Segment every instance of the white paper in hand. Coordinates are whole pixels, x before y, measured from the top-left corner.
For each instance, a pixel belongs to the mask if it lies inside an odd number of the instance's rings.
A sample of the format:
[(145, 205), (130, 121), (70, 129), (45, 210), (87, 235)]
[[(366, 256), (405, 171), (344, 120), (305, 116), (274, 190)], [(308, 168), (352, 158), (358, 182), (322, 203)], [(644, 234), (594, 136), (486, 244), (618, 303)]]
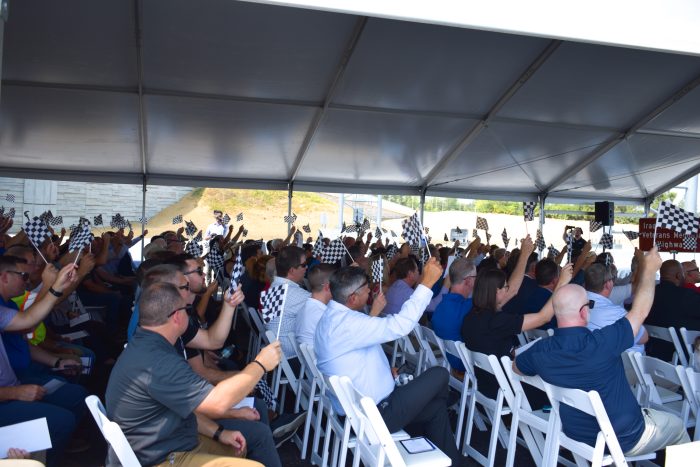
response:
[(16, 448), (25, 450), (29, 452), (34, 452), (52, 448), (46, 417), (11, 425), (0, 428), (0, 458), (6, 458), (9, 448)]

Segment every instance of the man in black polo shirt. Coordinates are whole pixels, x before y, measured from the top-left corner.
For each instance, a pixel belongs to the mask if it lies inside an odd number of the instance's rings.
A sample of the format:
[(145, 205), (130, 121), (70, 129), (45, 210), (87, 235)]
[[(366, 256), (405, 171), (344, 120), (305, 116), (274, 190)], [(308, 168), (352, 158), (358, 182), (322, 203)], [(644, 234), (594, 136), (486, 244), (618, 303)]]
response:
[[(656, 248), (640, 259), (640, 280), (631, 312), (613, 324), (594, 331), (587, 330), (586, 326), (590, 312), (588, 298), (584, 289), (576, 284), (566, 285), (553, 294), (553, 304), (558, 325), (553, 336), (539, 342), (516, 358), (512, 368), (520, 374), (533, 375), (538, 374), (547, 382), (561, 387), (581, 389), (585, 391), (595, 390), (599, 393), (623, 452), (629, 456), (641, 455), (656, 451), (668, 445), (686, 443), (690, 441), (681, 418), (666, 412), (652, 409), (641, 409), (630, 388), (625, 376), (621, 353), (633, 345), (635, 336), (649, 313), (654, 297), (655, 275), (661, 264), (661, 259)], [(561, 416), (564, 433), (572, 439), (594, 445), (599, 428), (597, 422), (590, 416), (563, 403), (561, 407)]]

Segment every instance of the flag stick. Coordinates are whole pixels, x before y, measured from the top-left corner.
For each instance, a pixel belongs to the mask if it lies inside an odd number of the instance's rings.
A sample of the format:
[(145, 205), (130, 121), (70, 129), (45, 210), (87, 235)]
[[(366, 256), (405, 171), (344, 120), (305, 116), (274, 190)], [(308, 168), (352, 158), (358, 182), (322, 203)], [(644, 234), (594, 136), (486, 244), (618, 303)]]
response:
[(78, 251), (78, 255), (77, 253), (75, 260), (74, 261), (74, 266), (76, 265), (79, 257), (84, 247), (82, 245)]
[(344, 242), (341, 241), (341, 243), (343, 246), (349, 257), (351, 258), (351, 262), (353, 262), (354, 264), (355, 261), (353, 257), (350, 253), (346, 246), (345, 246)]
[(28, 235), (27, 237), (32, 245), (36, 250), (39, 254), (42, 259), (44, 260), (47, 265), (49, 264), (48, 262), (37, 246), (36, 246), (32, 240)]

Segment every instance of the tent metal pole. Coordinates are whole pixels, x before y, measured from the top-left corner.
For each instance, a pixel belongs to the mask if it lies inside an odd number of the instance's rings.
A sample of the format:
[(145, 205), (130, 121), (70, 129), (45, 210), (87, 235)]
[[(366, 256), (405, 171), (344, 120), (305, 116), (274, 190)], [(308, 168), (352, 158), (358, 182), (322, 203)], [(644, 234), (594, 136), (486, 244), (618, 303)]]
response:
[(142, 185), (142, 208), (141, 225), (142, 229), (141, 234), (141, 260), (143, 263), (144, 257), (145, 239), (145, 235), (146, 207), (147, 180), (147, 178), (144, 174)]
[(288, 208), (287, 215), (289, 220), (288, 225), (288, 230), (287, 234), (291, 233), (291, 228), (293, 224), (293, 221), (291, 220), (292, 210), (293, 187), (293, 182), (288, 183)]
[(546, 194), (542, 193), (538, 196), (538, 201), (540, 209), (539, 222), (539, 228), (541, 232), (543, 231), (543, 227), (545, 222), (545, 204)]
[(424, 225), (424, 208), (425, 206), (426, 188), (421, 188), (420, 199), (420, 217), (421, 225)]
[(377, 195), (377, 205), (376, 218), (376, 222), (377, 226), (381, 229), (382, 217), (382, 195)]

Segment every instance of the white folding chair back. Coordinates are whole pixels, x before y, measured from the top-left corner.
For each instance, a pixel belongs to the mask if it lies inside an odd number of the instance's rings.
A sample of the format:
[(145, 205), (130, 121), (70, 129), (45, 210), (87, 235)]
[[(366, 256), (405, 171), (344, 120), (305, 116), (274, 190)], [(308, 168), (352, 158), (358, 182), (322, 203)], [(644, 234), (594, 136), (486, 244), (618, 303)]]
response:
[(90, 395), (84, 400), (87, 406), (103, 436), (112, 448), (123, 467), (141, 467), (141, 465), (118, 424), (108, 419), (106, 415), (106, 410), (98, 397), (94, 395)]
[(700, 337), (700, 331), (692, 330), (688, 330), (684, 327), (681, 327), (679, 331), (683, 345), (689, 357), (688, 362), (688, 366), (695, 368), (696, 363), (695, 360), (694, 341), (695, 343), (696, 338)]
[(700, 430), (697, 425), (698, 419), (700, 415), (700, 374), (691, 368), (687, 368), (677, 365), (676, 370), (682, 383), (683, 390), (692, 413), (695, 419), (696, 429), (695, 429), (693, 441), (700, 441)]
[(688, 366), (688, 361), (677, 333), (674, 327), (668, 327), (668, 328), (644, 324), (644, 326), (649, 335), (649, 337), (658, 339), (672, 343), (674, 347), (674, 353), (672, 359), (673, 366), (679, 363), (684, 366)]
[(440, 366), (448, 368), (448, 364), (445, 353), (445, 347), (442, 339), (438, 337), (432, 329), (424, 326), (416, 326), (415, 330), (418, 331), (416, 335), (421, 337), (419, 340), (419, 344), (423, 353), (423, 371), (428, 368), (436, 366)]
[[(687, 426), (690, 409), (687, 402), (683, 396), (666, 389), (669, 387), (680, 387), (682, 383), (674, 365), (649, 356), (642, 356), (639, 352), (635, 352), (633, 357), (642, 375), (648, 397), (645, 406), (656, 408), (673, 413), (681, 418)], [(661, 395), (670, 393), (676, 396), (675, 398), (665, 397)]]
[[(470, 369), (479, 368), (493, 375), (499, 384), (499, 388), (496, 399), (489, 398), (479, 391), (478, 380), (474, 378), (475, 390), (475, 397), (472, 398), (467, 422), (467, 431), (463, 446), (463, 454), (468, 455), (484, 466), (493, 467), (495, 461), (496, 447), (499, 440), (505, 449), (509, 435), (508, 430), (502, 422), (502, 416), (510, 413), (510, 409), (505, 404), (505, 391), (512, 391), (498, 360), (496, 356), (479, 353), (468, 350), (463, 342), (458, 342), (456, 346), (462, 360), (468, 362)], [(490, 442), (486, 456), (470, 445), (472, 431), (477, 403), (482, 406), (491, 424)]]
[(249, 348), (249, 360), (254, 359), (264, 344), (268, 344), (265, 334), (265, 327), (262, 321), (262, 319), (258, 311), (253, 307), (248, 307), (248, 321), (251, 327), (251, 345)]
[(528, 342), (530, 342), (539, 338), (544, 338), (549, 337), (553, 335), (553, 329), (548, 329), (544, 330), (535, 328), (537, 329), (526, 330), (522, 332)]
[[(458, 417), (455, 435), (455, 442), (459, 450), (463, 430), (465, 417), (468, 407), (471, 407), (470, 400), (474, 395), (474, 385), (472, 384), (475, 379), (473, 372), (473, 368), (469, 368), (469, 362), (463, 361), (457, 348), (457, 342), (453, 341), (445, 340), (443, 341), (445, 356), (450, 355), (460, 360), (465, 369), (462, 381), (454, 376), (451, 370), (449, 384), (452, 388), (460, 393), (460, 399), (458, 407)], [(480, 416), (475, 419), (480, 430), (485, 430), (485, 426)], [(449, 370), (453, 369), (449, 364), (449, 360), (445, 358)]]
[[(549, 384), (545, 382), (544, 386), (552, 404), (552, 410), (548, 435), (546, 459), (549, 466), (555, 466), (560, 446), (564, 447), (573, 453), (578, 465), (582, 465), (579, 458), (585, 459), (595, 466), (614, 464), (619, 467), (628, 465), (627, 461), (654, 459), (655, 453), (626, 458), (620, 446), (604, 406), (597, 391), (590, 391), (586, 392), (578, 389), (563, 388)], [(562, 403), (591, 415), (596, 419), (600, 429), (597, 435), (595, 445), (591, 446), (585, 443), (574, 440), (563, 434), (560, 415), (560, 407)], [(604, 453), (606, 446), (610, 454)]]
[(357, 391), (348, 377), (330, 376), (330, 383), (337, 394), (342, 392), (341, 403), (347, 414), (352, 413), (351, 424), (356, 435), (355, 466), (361, 460), (364, 465), (382, 467), (386, 463), (394, 467), (414, 466), (437, 467), (451, 465), (451, 459), (438, 449), (427, 452), (415, 454), (408, 453), (395, 439), (389, 432), (373, 400)]
[[(294, 372), (289, 363), (283, 351), (280, 363), (273, 373), (273, 383), (272, 387), (274, 396), (278, 399), (278, 404), (281, 413), (284, 405), (286, 394), (286, 387), (289, 386), (296, 397), (300, 397), (298, 377)], [(264, 341), (267, 343), (272, 342), (277, 339), (273, 330), (268, 330), (263, 333), (265, 337)], [(300, 402), (306, 411), (303, 400)]]

